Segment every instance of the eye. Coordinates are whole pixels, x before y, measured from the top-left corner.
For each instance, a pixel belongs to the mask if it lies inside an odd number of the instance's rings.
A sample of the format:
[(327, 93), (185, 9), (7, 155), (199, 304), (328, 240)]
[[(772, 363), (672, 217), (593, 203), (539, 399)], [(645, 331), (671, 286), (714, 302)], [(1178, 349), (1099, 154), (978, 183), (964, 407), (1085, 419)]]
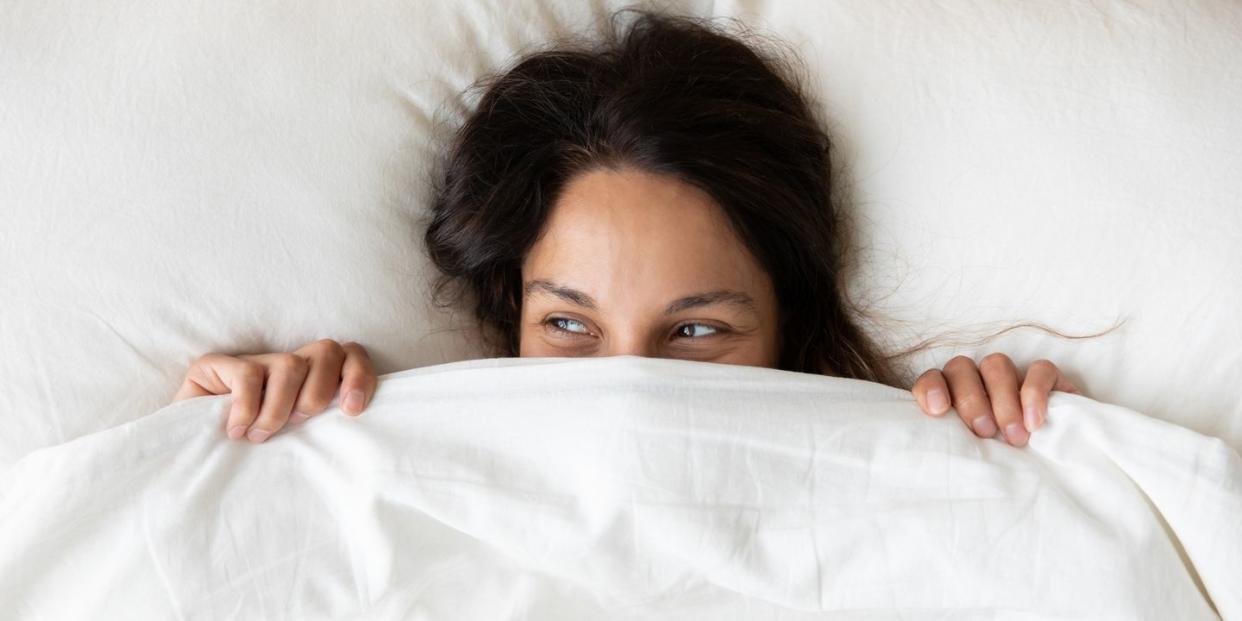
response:
[(559, 317), (553, 317), (544, 322), (552, 328), (557, 331), (574, 335), (589, 335), (589, 331), (583, 323), (574, 319)]
[(700, 338), (714, 335), (721, 331), (717, 328), (706, 324), (698, 323), (689, 323), (678, 327), (675, 332), (675, 336), (681, 338)]

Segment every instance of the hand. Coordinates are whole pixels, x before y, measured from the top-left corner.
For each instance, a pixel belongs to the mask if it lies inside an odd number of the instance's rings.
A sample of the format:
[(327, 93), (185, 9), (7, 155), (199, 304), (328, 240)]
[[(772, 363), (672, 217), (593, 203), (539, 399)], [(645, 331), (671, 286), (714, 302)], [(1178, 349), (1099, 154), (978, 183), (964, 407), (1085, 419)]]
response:
[(953, 405), (964, 423), (981, 438), (992, 438), (999, 427), (1007, 441), (1014, 446), (1025, 446), (1029, 435), (1046, 420), (1048, 396), (1053, 390), (1081, 394), (1080, 390), (1062, 374), (1052, 362), (1040, 359), (1031, 364), (1023, 381), (1012, 361), (1002, 353), (993, 353), (984, 358), (977, 369), (973, 360), (965, 356), (957, 356), (946, 364), (943, 372), (932, 368), (920, 376), (911, 389), (924, 412), (933, 416), (941, 416)]
[(291, 420), (301, 422), (324, 411), (337, 393), (338, 384), (342, 410), (353, 416), (359, 415), (374, 396), (378, 381), (367, 353), (361, 345), (351, 342), (340, 344), (333, 340), (323, 339), (305, 346), (292, 353), (273, 353), (235, 356), (213, 353), (202, 356), (191, 365), (173, 401), (202, 396), (233, 393), (234, 397), (225, 428), (230, 439), (236, 440), (245, 435), (252, 443), (261, 443)]

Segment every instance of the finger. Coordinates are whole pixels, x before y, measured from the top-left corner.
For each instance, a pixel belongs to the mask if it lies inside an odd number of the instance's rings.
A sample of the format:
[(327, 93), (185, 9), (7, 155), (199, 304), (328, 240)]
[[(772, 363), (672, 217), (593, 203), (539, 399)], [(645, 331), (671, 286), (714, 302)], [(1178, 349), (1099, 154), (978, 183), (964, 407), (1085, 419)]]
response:
[(948, 411), (950, 407), (948, 386), (942, 373), (937, 369), (930, 369), (917, 379), (912, 388), (912, 392), (923, 411), (930, 415), (939, 417)]
[(261, 407), (257, 418), (247, 432), (246, 437), (253, 443), (261, 443), (285, 425), (290, 415), (299, 390), (306, 376), (308, 366), (304, 358), (294, 353), (263, 354), (261, 357), (267, 372)]
[(944, 368), (944, 375), (947, 380), (952, 405), (957, 411), (960, 418), (980, 438), (991, 438), (996, 434), (997, 428), (992, 414), (991, 403), (981, 378), (972, 359), (965, 356), (957, 356), (949, 361)]
[(342, 368), (341, 399), (340, 403), (343, 411), (352, 416), (356, 416), (362, 412), (373, 396), (377, 386), (377, 380), (372, 363), (365, 349), (357, 343), (349, 342), (342, 345), (346, 355)]
[(1052, 390), (1072, 393), (1081, 395), (1085, 394), (1058, 369), (1056, 383), (1053, 387)]
[(1032, 432), (1041, 425), (1046, 418), (1047, 406), (1049, 394), (1054, 388), (1060, 375), (1059, 371), (1055, 365), (1049, 361), (1040, 359), (1034, 362), (1028, 367), (1021, 391), (1024, 423), (1028, 432)]
[(171, 402), (203, 396), (208, 396), (214, 394), (201, 386), (187, 376), (183, 381), (180, 387)]
[(199, 357), (189, 367), (181, 385), (173, 399), (173, 402), (194, 397), (226, 394), (230, 392), (228, 385), (213, 371), (214, 367), (223, 365), (236, 358), (222, 354), (210, 353)]
[(1012, 445), (1018, 447), (1025, 446), (1029, 439), (1029, 433), (1022, 423), (1022, 411), (1019, 392), (1019, 376), (1015, 365), (1009, 357), (1001, 353), (988, 354), (980, 363), (979, 369), (984, 381), (985, 388), (990, 398), (994, 417), (1006, 440)]
[(233, 396), (233, 400), (225, 427), (229, 438), (235, 440), (240, 439), (247, 431), (258, 415), (265, 375), (263, 366), (254, 361), (235, 358), (229, 358), (218, 366), (213, 367), (214, 371), (230, 389)]
[(299, 418), (298, 414), (303, 415), (304, 419), (322, 413), (333, 400), (341, 381), (342, 369), (346, 354), (340, 344), (333, 340), (323, 339), (299, 349), (296, 353), (308, 359), (309, 372), (295, 403), (293, 418)]

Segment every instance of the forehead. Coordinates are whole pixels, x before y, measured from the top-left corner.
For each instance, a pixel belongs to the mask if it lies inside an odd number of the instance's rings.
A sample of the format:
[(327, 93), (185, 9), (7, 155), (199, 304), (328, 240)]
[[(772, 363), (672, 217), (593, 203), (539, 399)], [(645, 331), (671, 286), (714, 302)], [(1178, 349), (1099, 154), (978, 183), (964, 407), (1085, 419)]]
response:
[(755, 291), (764, 287), (767, 278), (730, 224), (722, 208), (703, 190), (673, 177), (625, 169), (602, 168), (575, 176), (564, 188), (540, 237), (529, 253), (524, 268), (524, 279), (549, 278), (595, 295), (659, 296), (672, 297), (691, 291), (724, 288)]

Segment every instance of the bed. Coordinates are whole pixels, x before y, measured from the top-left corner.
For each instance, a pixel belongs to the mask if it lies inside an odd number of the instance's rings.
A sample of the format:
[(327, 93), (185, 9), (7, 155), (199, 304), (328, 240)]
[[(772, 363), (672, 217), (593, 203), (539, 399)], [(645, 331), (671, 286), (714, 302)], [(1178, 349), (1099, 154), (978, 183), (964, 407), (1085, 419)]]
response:
[[(1055, 361), (1086, 395), (1055, 394), (1048, 424), (1026, 452), (971, 438), (959, 421), (923, 419), (903, 390), (758, 370), (639, 361), (480, 361), (487, 357), (468, 317), (429, 301), (433, 276), (420, 242), (434, 160), (475, 97), (466, 89), (520, 54), (571, 37), (592, 37), (625, 2), (561, 1), (0, 3), (0, 609), (16, 618), (79, 618), (83, 612), (133, 610), (154, 618), (1239, 618), (1237, 450), (1242, 450), (1242, 5), (1228, 0), (1019, 4), (958, 2), (685, 1), (651, 5), (696, 15), (735, 19), (781, 39), (803, 59), (800, 72), (836, 139), (841, 199), (851, 206), (859, 235), (853, 293), (873, 311), (865, 326), (893, 351), (939, 335), (964, 337), (928, 348), (906, 360), (908, 381), (957, 355), (1011, 357), (1021, 367), (1041, 358)], [(941, 545), (961, 520), (959, 494), (995, 492), (995, 503), (972, 505), (981, 521), (1017, 515), (1020, 499), (1053, 498), (1064, 511), (1044, 522), (1083, 532), (1082, 549), (1131, 563), (1114, 566), (1130, 579), (1100, 586), (1051, 572), (1059, 538), (1042, 559), (963, 535), (942, 546), (924, 538), (879, 566), (867, 554), (805, 557), (800, 562), (718, 555), (747, 528), (711, 489), (815, 506), (799, 473), (847, 474), (865, 464), (889, 494), (908, 476), (911, 494), (946, 491), (918, 509)], [(320, 337), (365, 344), (384, 378), (376, 405), (388, 404), (354, 421), (335, 413), (249, 452), (210, 433), (225, 397), (168, 405), (189, 362), (205, 352), (290, 351)], [(646, 464), (607, 461), (646, 452), (596, 455), (573, 481), (541, 478), (572, 455), (454, 436), (454, 453), (434, 457), (394, 439), (413, 440), (453, 412), (480, 426), (505, 394), (452, 395), (426, 384), (429, 374), (463, 374), (475, 383), (514, 375), (512, 401), (556, 391), (535, 371), (551, 364), (593, 385), (616, 406), (603, 412), (634, 433), (676, 411)], [(554, 494), (585, 494), (611, 465), (667, 483), (674, 497), (710, 509), (696, 518), (660, 513), (651, 524), (685, 536), (643, 540), (634, 528), (637, 474), (562, 514), (565, 540), (514, 529), (550, 518), (548, 505), (511, 513), (526, 521), (501, 530), (487, 515), (436, 513), (458, 505), (495, 510), (511, 491), (484, 464), (514, 466)], [(839, 417), (863, 413), (885, 423), (832, 449), (779, 436), (780, 429), (756, 428), (711, 396), (715, 377), (757, 387), (734, 401), (826, 430), (856, 428)], [(283, 512), (350, 486), (252, 473), (328, 472), (334, 463), (368, 484), (337, 509), (265, 537), (220, 528), (260, 521), (258, 509), (278, 498)], [(458, 485), (398, 498), (378, 472), (433, 472), (465, 456)], [(515, 413), (543, 426), (549, 448), (573, 448), (561, 431), (580, 402)], [(575, 557), (588, 548), (630, 539), (668, 549), (645, 566), (621, 549)], [(852, 532), (860, 550), (906, 543), (919, 530)], [(807, 552), (804, 539), (749, 541), (756, 553)], [(701, 458), (748, 479), (689, 481)], [(977, 339), (1016, 322), (1031, 321), (1089, 339), (1068, 339), (1028, 328)], [(745, 460), (786, 446), (790, 462), (767, 471)], [(874, 519), (868, 496), (842, 482), (858, 519)], [(135, 578), (131, 590), (116, 575), (76, 579), (110, 561)], [(396, 525), (407, 518), (445, 535), (429, 542)], [(429, 389), (441, 399), (420, 419), (417, 400), (402, 395)], [(987, 593), (962, 590), (950, 577), (984, 576)], [(678, 376), (689, 392), (641, 392)], [(1013, 526), (1013, 539), (1037, 537), (1040, 521)], [(742, 433), (777, 434), (761, 452)], [(840, 571), (807, 579), (811, 559)], [(619, 364), (611, 382), (597, 380), (600, 365)], [(418, 565), (415, 547), (448, 566)], [(1183, 501), (1202, 502), (1193, 515), (1174, 516)], [(1107, 497), (1136, 512), (1107, 512)], [(344, 546), (345, 525), (364, 527)]]

